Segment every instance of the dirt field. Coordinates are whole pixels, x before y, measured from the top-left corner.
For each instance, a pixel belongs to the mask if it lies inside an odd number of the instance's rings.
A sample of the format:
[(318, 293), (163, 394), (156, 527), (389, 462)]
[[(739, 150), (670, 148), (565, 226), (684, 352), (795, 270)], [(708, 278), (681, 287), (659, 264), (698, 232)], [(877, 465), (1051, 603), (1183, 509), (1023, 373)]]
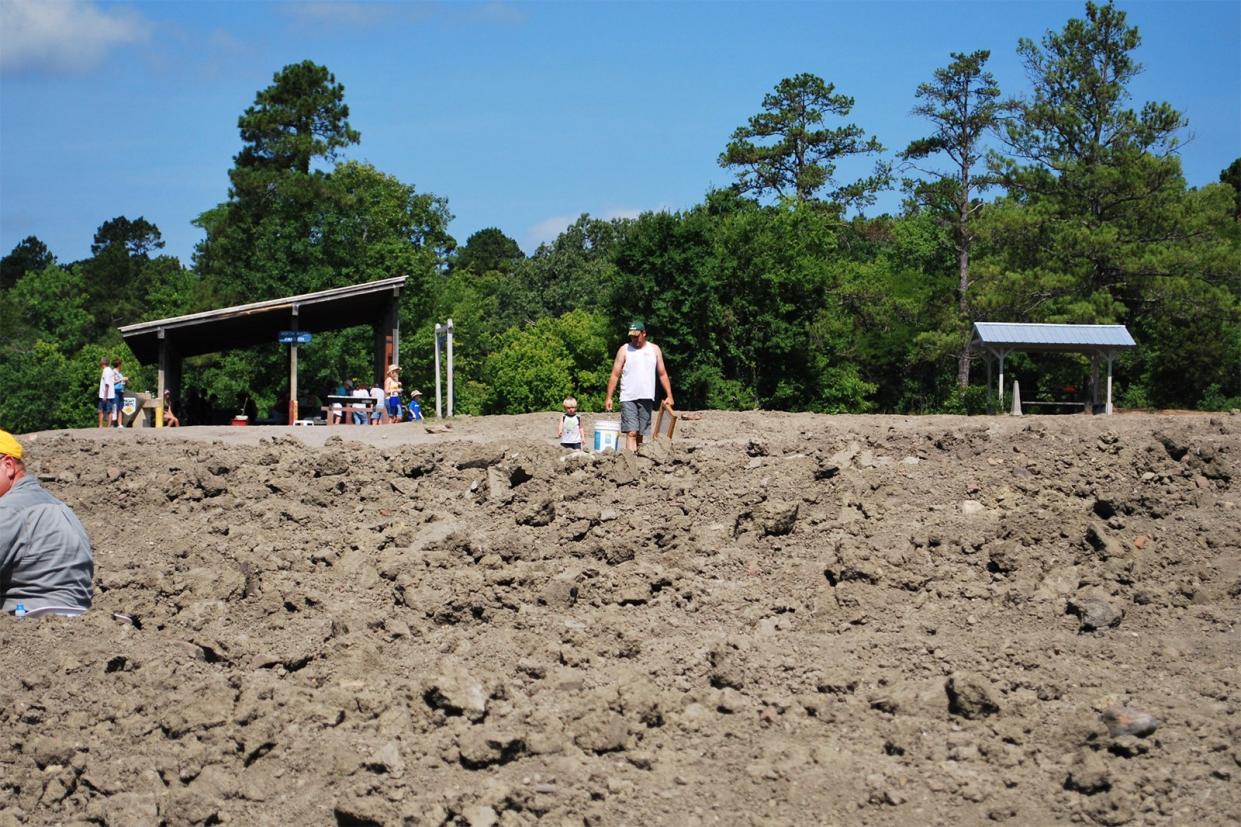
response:
[(384, 428), (198, 428), (157, 431), (44, 433), (24, 438), (33, 471), (80, 515), (96, 547), (96, 608), (81, 619), (0, 620), (0, 825), (88, 822), (114, 824), (706, 825), (711, 824), (1234, 824), (1241, 820), (1241, 509), (1241, 418), (1234, 415), (986, 418), (841, 417), (706, 412), (640, 456), (566, 456), (554, 444), (555, 415), (458, 420), (447, 434), (407, 425)]

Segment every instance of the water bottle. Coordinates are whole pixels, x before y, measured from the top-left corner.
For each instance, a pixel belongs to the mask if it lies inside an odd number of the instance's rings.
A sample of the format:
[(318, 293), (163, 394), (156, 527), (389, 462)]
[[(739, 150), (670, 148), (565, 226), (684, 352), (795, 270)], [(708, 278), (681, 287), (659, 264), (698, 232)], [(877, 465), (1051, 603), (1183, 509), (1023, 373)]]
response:
[(14, 612), (14, 616), (17, 618), (22, 618), (26, 616), (27, 610), (24, 603), (19, 602), (16, 606)]

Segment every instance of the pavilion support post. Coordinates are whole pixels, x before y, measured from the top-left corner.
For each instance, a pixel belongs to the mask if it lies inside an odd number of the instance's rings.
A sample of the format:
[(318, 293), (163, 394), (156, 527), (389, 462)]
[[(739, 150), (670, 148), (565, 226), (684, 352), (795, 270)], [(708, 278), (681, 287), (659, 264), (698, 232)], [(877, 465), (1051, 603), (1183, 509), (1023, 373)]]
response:
[(374, 325), (374, 359), (376, 380), (381, 386), (390, 364), (399, 364), (399, 291), (394, 290), (391, 298), (385, 305), (382, 318)]
[(173, 399), (178, 398), (181, 384), (183, 361), (171, 340), (167, 338), (165, 330), (160, 329), (158, 333), (159, 348), (158, 353), (157, 382), (157, 397), (155, 411), (155, 427), (163, 427), (163, 402), (165, 390), (169, 390)]
[[(296, 339), (290, 344), (289, 359), (290, 370), (288, 407), (287, 414), (287, 424), (292, 426), (299, 420), (298, 399), (299, 394), (297, 377), (298, 347)], [(299, 328), (299, 306), (293, 305), (291, 319), (291, 329), (296, 333)]]
[(1112, 383), (1113, 369), (1114, 353), (1110, 352), (1106, 353), (1107, 367), (1107, 378), (1105, 415), (1113, 415), (1112, 390)]
[(999, 409), (1002, 410), (1004, 406), (1004, 385), (1005, 381), (1004, 364), (1008, 351), (1002, 350), (997, 351), (998, 361), (998, 374), (999, 378), (998, 383)]
[(169, 344), (164, 330), (160, 329), (158, 333), (159, 346), (157, 376), (157, 396), (154, 421), (156, 428), (163, 428), (163, 405), (164, 393), (167, 385), (169, 366)]

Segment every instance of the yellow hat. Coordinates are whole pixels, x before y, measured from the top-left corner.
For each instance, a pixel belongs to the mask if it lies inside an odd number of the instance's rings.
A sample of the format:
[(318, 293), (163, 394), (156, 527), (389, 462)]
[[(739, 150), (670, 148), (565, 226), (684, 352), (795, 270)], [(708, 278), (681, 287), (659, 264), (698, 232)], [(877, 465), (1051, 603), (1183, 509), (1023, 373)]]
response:
[(23, 450), (21, 445), (12, 435), (0, 429), (0, 454), (7, 455), (19, 460), (23, 458)]

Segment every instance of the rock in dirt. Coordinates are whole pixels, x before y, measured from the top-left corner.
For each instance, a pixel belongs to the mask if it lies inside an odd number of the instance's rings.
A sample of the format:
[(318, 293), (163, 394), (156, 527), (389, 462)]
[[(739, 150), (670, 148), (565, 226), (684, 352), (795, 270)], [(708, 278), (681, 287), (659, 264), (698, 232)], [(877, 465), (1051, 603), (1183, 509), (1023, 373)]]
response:
[(1067, 612), (1076, 615), (1080, 620), (1080, 631), (1087, 632), (1118, 626), (1124, 616), (1124, 611), (1110, 602), (1104, 594), (1094, 589), (1085, 589), (1072, 597), (1067, 604)]
[(996, 693), (989, 681), (979, 675), (967, 673), (950, 675), (944, 685), (948, 700), (949, 713), (969, 719), (977, 719), (998, 713), (1000, 709)]
[(423, 698), (430, 707), (441, 710), (448, 716), (463, 716), (472, 721), (480, 721), (486, 716), (488, 697), (482, 683), (461, 668), (450, 667), (426, 682), (423, 693)]
[(1139, 709), (1122, 705), (1114, 705), (1102, 710), (1102, 720), (1107, 727), (1110, 735), (1114, 737), (1127, 735), (1131, 736), (1144, 737), (1153, 734), (1161, 722), (1148, 713)]

